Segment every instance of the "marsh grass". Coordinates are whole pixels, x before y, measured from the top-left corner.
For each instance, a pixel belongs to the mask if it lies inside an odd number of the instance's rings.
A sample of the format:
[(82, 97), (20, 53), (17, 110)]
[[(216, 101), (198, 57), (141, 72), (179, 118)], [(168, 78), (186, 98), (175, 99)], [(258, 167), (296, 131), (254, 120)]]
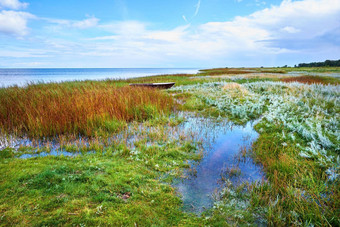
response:
[(327, 73), (336, 73), (340, 72), (340, 67), (284, 67), (279, 69), (282, 70), (286, 72), (298, 71), (303, 72)]
[(313, 76), (307, 75), (305, 76), (301, 76), (282, 78), (281, 81), (286, 82), (296, 82), (308, 84), (326, 84), (324, 85), (331, 84), (340, 84), (340, 80), (337, 79), (332, 77), (320, 76)]
[(227, 68), (215, 68), (213, 69), (204, 69), (200, 70), (200, 74), (204, 75), (208, 75), (213, 76), (217, 75), (234, 74), (244, 74), (251, 73), (255, 72), (253, 70), (245, 69)]
[(128, 122), (134, 120), (142, 120), (150, 118), (159, 114), (169, 114), (173, 106), (172, 98), (157, 90), (145, 88), (119, 87), (104, 83), (85, 84), (81, 86), (70, 83), (61, 84), (31, 85), (23, 88), (15, 87), (4, 89), (0, 89), (0, 125), (2, 132), (10, 133), (25, 134), (31, 137), (47, 137), (56, 136), (62, 134), (78, 134), (88, 136), (93, 136), (96, 132), (101, 131), (115, 132), (120, 130), (125, 125), (121, 122)]
[(0, 201), (1, 223), (5, 225), (28, 225), (33, 226), (50, 225), (115, 225), (119, 226), (134, 225), (148, 226), (152, 225), (167, 226), (188, 222), (197, 224), (196, 218), (189, 214), (184, 213), (181, 208), (182, 204), (174, 189), (170, 185), (173, 178), (181, 177), (184, 168), (189, 168), (188, 160), (199, 161), (203, 156), (197, 150), (195, 143), (181, 130), (176, 126), (182, 122), (183, 118), (166, 119), (165, 116), (159, 119), (149, 119), (143, 122), (132, 121), (117, 138), (109, 141), (107, 145), (103, 145), (104, 138), (85, 140), (78, 143), (73, 143), (63, 136), (64, 142), (62, 149), (72, 152), (79, 152), (80, 147), (85, 143), (90, 144), (96, 152), (91, 153), (85, 150), (81, 155), (66, 157), (62, 155), (21, 159), (15, 158), (17, 152), (12, 148), (3, 149), (0, 153), (0, 188), (1, 196)]
[[(173, 114), (170, 115), (158, 115), (143, 121), (124, 122), (119, 122), (123, 124), (123, 128), (119, 132), (114, 131), (102, 133), (102, 130), (94, 136), (89, 137), (77, 135), (60, 135), (56, 137), (40, 139), (36, 138), (9, 136), (8, 135), (1, 138), (0, 143), (0, 149), (6, 148), (10, 148), (14, 156), (23, 158), (45, 156), (68, 155), (72, 156), (76, 155), (80, 155), (88, 153), (96, 153), (101, 154), (107, 152), (112, 152), (112, 146), (121, 146), (123, 145), (130, 149), (133, 149), (141, 144), (149, 145), (154, 144), (164, 144), (171, 139), (175, 138), (186, 138), (186, 136), (178, 132), (177, 126), (184, 121), (184, 116), (179, 117)], [(170, 135), (171, 133), (175, 135)]]
[[(338, 135), (339, 125), (339, 88), (335, 85), (272, 82), (268, 81), (239, 83), (225, 81), (227, 82), (215, 82), (177, 87), (172, 89), (180, 97), (187, 97), (191, 104), (189, 109), (204, 109), (215, 108), (224, 113), (232, 121), (242, 124), (252, 119), (259, 119), (255, 129), (261, 134), (254, 144), (252, 151), (254, 159), (263, 165), (268, 182), (252, 187), (248, 194), (238, 194), (234, 201), (229, 198), (222, 198), (211, 212), (210, 221), (231, 224), (253, 224), (260, 220), (264, 223), (272, 226), (295, 225), (304, 225), (331, 226), (336, 225), (340, 222), (339, 183), (340, 170), (339, 165), (339, 139)], [(229, 210), (236, 208), (228, 205), (237, 203), (238, 199), (247, 196), (250, 200), (250, 204), (244, 209)], [(258, 218), (254, 219), (249, 214), (253, 214)], [(229, 171), (231, 176), (234, 171)], [(238, 202), (243, 204), (243, 199)]]
[(203, 75), (217, 76), (220, 75), (233, 75), (244, 74), (261, 73), (265, 73), (263, 74), (270, 73), (283, 74), (287, 72), (278, 68), (215, 68), (213, 69), (204, 69), (200, 70), (200, 74)]
[[(236, 71), (230, 78), (208, 77), (208, 71), (194, 75), (168, 75), (122, 81), (109, 80), (96, 82), (90, 81), (67, 82), (60, 84), (32, 84), (23, 88), (16, 87), (0, 89), (0, 110), (2, 133), (10, 140), (13, 135), (30, 134), (33, 144), (14, 148), (8, 142), (0, 151), (0, 225), (43, 226), (71, 225), (78, 226), (108, 225), (125, 226), (230, 226), (254, 225), (285, 226), (337, 226), (340, 222), (339, 162), (335, 157), (339, 155), (339, 84), (333, 85), (274, 82), (280, 79), (268, 74), (283, 71), (289, 78), (289, 71), (330, 72), (340, 72), (339, 68), (271, 68), (267, 69), (212, 69), (219, 75)], [(259, 184), (234, 186), (228, 178), (239, 175), (238, 169), (230, 169), (224, 180), (225, 184), (212, 209), (206, 211), (199, 217), (182, 211), (183, 204), (171, 185), (172, 179), (183, 176), (183, 169), (190, 167), (189, 161), (198, 161), (203, 157), (199, 149), (199, 142), (179, 128), (175, 134), (172, 129), (186, 120), (176, 113), (174, 118), (167, 118), (174, 105), (172, 98), (177, 100), (177, 110), (187, 110), (220, 119), (227, 117), (235, 123), (243, 124), (252, 119), (259, 119), (256, 128), (260, 135), (251, 150), (241, 150), (239, 160), (249, 155), (263, 166), (268, 180)], [(26, 153), (53, 152), (53, 143), (46, 142), (44, 137), (56, 134), (60, 149), (82, 154), (74, 157), (54, 156), (18, 159), (16, 155)], [(168, 92), (141, 89), (134, 92), (125, 85), (137, 82), (161, 82), (176, 81), (176, 86)], [(267, 71), (257, 78), (253, 72)], [(85, 139), (75, 143), (81, 133)], [(249, 77), (244, 76), (244, 70)]]

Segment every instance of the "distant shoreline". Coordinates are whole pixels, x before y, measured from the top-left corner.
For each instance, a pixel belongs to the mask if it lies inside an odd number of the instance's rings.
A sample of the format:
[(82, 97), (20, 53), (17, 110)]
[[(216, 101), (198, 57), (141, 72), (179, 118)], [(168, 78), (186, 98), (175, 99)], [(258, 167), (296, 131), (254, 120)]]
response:
[(118, 79), (128, 79), (149, 76), (169, 74), (195, 74), (200, 70), (197, 68), (26, 68), (28, 69), (21, 68), (17, 69), (11, 68), (0, 68), (0, 86), (3, 87), (16, 86), (24, 86), (28, 83), (37, 83), (42, 82), (46, 83), (51, 82), (79, 81), (88, 80), (95, 80)]

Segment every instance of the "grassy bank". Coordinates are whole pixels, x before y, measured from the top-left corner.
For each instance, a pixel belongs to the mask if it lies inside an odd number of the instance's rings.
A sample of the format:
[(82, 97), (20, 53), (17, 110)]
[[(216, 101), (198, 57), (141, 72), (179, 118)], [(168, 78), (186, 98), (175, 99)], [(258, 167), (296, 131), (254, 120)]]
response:
[[(65, 225), (85, 226), (102, 225), (135, 226), (226, 226), (230, 225), (311, 226), (336, 226), (340, 221), (340, 165), (339, 130), (340, 126), (339, 79), (328, 74), (314, 76), (307, 73), (339, 72), (340, 70), (323, 68), (303, 69), (301, 74), (290, 74), (296, 68), (220, 69), (205, 70), (195, 75), (167, 75), (134, 79), (126, 81), (70, 82), (58, 84), (45, 84), (31, 85), (24, 88), (0, 88), (0, 125), (3, 136), (29, 136), (36, 144), (14, 146), (3, 143), (0, 153), (0, 225), (42, 226)], [(267, 179), (260, 184), (246, 184), (236, 187), (230, 181), (232, 174), (221, 176), (225, 186), (216, 196), (214, 206), (199, 216), (185, 212), (182, 208), (182, 201), (171, 184), (174, 178), (182, 177), (185, 169), (202, 158), (200, 142), (196, 141), (180, 127), (186, 116), (179, 116), (178, 110), (193, 112), (200, 115), (216, 117), (216, 121), (224, 117), (238, 124), (244, 124), (251, 120), (258, 120), (255, 129), (260, 135), (250, 151), (241, 151), (241, 156), (249, 156), (262, 165)], [(130, 82), (160, 82), (175, 81), (176, 85), (172, 90), (164, 91), (124, 87)], [(19, 155), (37, 153), (44, 149), (74, 152), (73, 157), (51, 156), (19, 159)]]

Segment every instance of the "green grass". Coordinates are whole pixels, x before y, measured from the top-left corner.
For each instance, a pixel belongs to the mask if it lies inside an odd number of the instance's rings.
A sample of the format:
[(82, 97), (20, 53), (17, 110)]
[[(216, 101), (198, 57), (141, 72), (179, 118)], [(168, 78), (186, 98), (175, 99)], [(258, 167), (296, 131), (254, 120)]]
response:
[(295, 67), (289, 67), (285, 68), (279, 68), (282, 70), (287, 71), (285, 72), (298, 71), (310, 72), (323, 73), (339, 73), (340, 71), (340, 67)]
[[(232, 121), (243, 124), (250, 120), (261, 119), (255, 128), (261, 135), (253, 145), (252, 157), (264, 167), (268, 183), (250, 187), (246, 193), (232, 193), (232, 197), (236, 195), (235, 201), (222, 195), (215, 208), (210, 211), (211, 220), (220, 221), (225, 224), (255, 224), (259, 220), (264, 223), (272, 226), (293, 225), (307, 225), (311, 224), (319, 226), (334, 225), (339, 224), (340, 208), (339, 198), (340, 192), (339, 169), (339, 139), (336, 135), (339, 128), (339, 108), (337, 104), (339, 100), (339, 94), (338, 85), (307, 85), (299, 83), (292, 84), (288, 83), (264, 81), (250, 81), (240, 84), (236, 81), (232, 83), (227, 82), (211, 82), (206, 84), (185, 86), (174, 88), (173, 91), (177, 93), (175, 97), (186, 98), (183, 106), (190, 110), (207, 111), (211, 109), (216, 109), (221, 112)], [(255, 214), (257, 218), (252, 219), (250, 214)], [(238, 208), (237, 203), (243, 205)], [(251, 202), (245, 205), (245, 201)], [(231, 187), (231, 190), (238, 190)]]
[[(264, 123), (256, 126), (263, 129), (260, 137), (253, 146), (253, 151), (256, 158), (265, 168), (267, 177), (270, 183), (269, 187), (265, 185), (254, 189), (252, 201), (254, 207), (272, 208), (266, 214), (269, 225), (280, 225), (284, 223), (296, 225), (298, 223), (305, 224), (312, 223), (318, 226), (337, 225), (339, 222), (339, 183), (331, 183), (327, 181), (327, 177), (323, 169), (313, 160), (306, 159), (299, 156), (299, 148), (296, 140), (295, 142), (282, 138), (283, 127), (276, 127), (271, 124), (271, 128), (263, 127)], [(275, 207), (270, 206), (273, 201), (277, 201)], [(304, 139), (298, 138), (300, 143), (304, 143)]]
[[(338, 139), (335, 132), (339, 129), (339, 109), (338, 78), (325, 76), (295, 77), (299, 82), (321, 80), (326, 83), (318, 85), (282, 83), (276, 73), (289, 79), (291, 71), (303, 71), (309, 73), (340, 72), (339, 68), (235, 68), (205, 70), (195, 75), (165, 75), (127, 80), (80, 81), (57, 84), (32, 84), (25, 88), (0, 88), (1, 103), (8, 103), (0, 107), (5, 120), (1, 124), (1, 143), (12, 134), (31, 137), (32, 144), (15, 149), (8, 147), (0, 150), (0, 226), (55, 226), (59, 225), (74, 226), (226, 226), (264, 225), (275, 226), (337, 226), (340, 222), (340, 187), (339, 176), (330, 181), (329, 169), (338, 175), (340, 170), (336, 158), (339, 154)], [(231, 167), (225, 175), (225, 186), (217, 196), (214, 206), (199, 216), (185, 212), (180, 198), (171, 185), (174, 179), (182, 176), (184, 169), (190, 168), (189, 161), (198, 162), (202, 157), (197, 144), (186, 135), (170, 136), (171, 132), (186, 119), (176, 111), (189, 111), (205, 116), (228, 119), (239, 124), (261, 118), (255, 127), (260, 135), (250, 150), (241, 155), (249, 155), (265, 169), (267, 181), (261, 184), (233, 186), (227, 178), (239, 175), (239, 170)], [(77, 125), (55, 132), (46, 130), (34, 121), (30, 124), (24, 124), (26, 116), (38, 116), (35, 111), (48, 114), (36, 119), (44, 119), (51, 129), (55, 123), (50, 112), (41, 111), (41, 107), (53, 105), (59, 102), (58, 110), (68, 107), (63, 119), (73, 119), (71, 113), (81, 113), (88, 104), (92, 109), (84, 111), (92, 117), (81, 128)], [(125, 87), (128, 83), (161, 82), (176, 81), (175, 87), (168, 91), (142, 91), (136, 95)], [(19, 159), (22, 154), (50, 153), (54, 149), (75, 153), (76, 157), (53, 156)], [(111, 101), (98, 105), (109, 94), (116, 93), (118, 88), (120, 92), (116, 97), (120, 103), (129, 102), (128, 109), (118, 109), (119, 105), (111, 105)], [(9, 123), (8, 110), (18, 114), (15, 123)], [(119, 118), (104, 113), (112, 108), (114, 113), (125, 113)], [(82, 108), (72, 105), (80, 93)], [(313, 140), (319, 147), (318, 153), (314, 153)], [(142, 99), (139, 108), (134, 108), (138, 98)], [(247, 72), (260, 73), (254, 77)], [(335, 85), (322, 85), (329, 82)], [(91, 129), (89, 133), (84, 133), (87, 129)], [(97, 108), (105, 111), (97, 112)], [(35, 109), (30, 107), (33, 102)]]
[(340, 67), (276, 67), (264, 68), (260, 67), (262, 68), (222, 68), (206, 69), (200, 70), (200, 74), (203, 75), (223, 75), (232, 74), (234, 75), (239, 74), (258, 73), (274, 73), (285, 74), (291, 72), (300, 72), (321, 73), (339, 73), (340, 71)]
[[(168, 143), (164, 146), (155, 146), (147, 147), (140, 144), (134, 152), (123, 146), (107, 148), (104, 154), (86, 154), (71, 158), (62, 156), (25, 159), (12, 158), (12, 153), (3, 151), (0, 163), (0, 190), (2, 195), (0, 199), (1, 221), (2, 225), (42, 226), (61, 225), (132, 225), (137, 224), (142, 226), (151, 225), (176, 225), (191, 217), (181, 211), (181, 201), (171, 186), (164, 182), (170, 182), (174, 176), (179, 176), (183, 167), (187, 167), (186, 160), (199, 159), (195, 152), (195, 148), (186, 143), (179, 146), (174, 143)], [(160, 179), (166, 173), (171, 173), (168, 177)]]

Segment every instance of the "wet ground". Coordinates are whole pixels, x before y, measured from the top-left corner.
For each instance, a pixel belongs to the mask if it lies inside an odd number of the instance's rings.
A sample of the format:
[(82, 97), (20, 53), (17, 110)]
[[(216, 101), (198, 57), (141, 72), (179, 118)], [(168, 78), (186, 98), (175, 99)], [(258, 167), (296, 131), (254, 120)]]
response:
[(258, 134), (253, 128), (253, 123), (249, 123), (244, 126), (234, 126), (225, 120), (218, 122), (213, 120), (198, 118), (189, 118), (184, 125), (184, 129), (195, 133), (202, 138), (204, 153), (203, 159), (198, 163), (192, 163), (192, 168), (186, 172), (186, 179), (180, 180), (174, 184), (178, 191), (182, 197), (184, 204), (184, 209), (198, 214), (211, 207), (214, 201), (214, 196), (219, 190), (223, 186), (223, 182), (228, 179), (236, 186), (246, 182), (251, 183), (257, 181), (261, 181), (264, 177), (261, 167), (253, 162), (248, 153), (252, 143), (257, 139)]
[[(249, 154), (249, 150), (252, 143), (258, 138), (258, 134), (253, 128), (254, 122), (250, 122), (243, 126), (236, 126), (226, 119), (206, 118), (197, 116), (193, 114), (180, 112), (178, 115), (186, 120), (177, 126), (172, 127), (167, 125), (162, 127), (164, 135), (162, 139), (170, 141), (185, 136), (186, 139), (198, 144), (198, 152), (203, 151), (203, 157), (201, 161), (197, 163), (191, 163), (191, 168), (185, 172), (185, 178), (176, 180), (173, 185), (177, 190), (179, 195), (183, 200), (185, 210), (199, 214), (213, 205), (215, 195), (223, 185), (226, 179), (230, 180), (235, 187), (243, 183), (252, 183), (264, 179), (264, 174), (260, 166), (254, 163)], [(104, 149), (105, 145), (102, 141), (91, 141), (85, 138), (79, 138), (73, 141), (69, 141), (64, 144), (76, 146), (75, 151), (65, 150), (60, 142), (53, 141), (32, 141), (27, 138), (8, 138), (1, 141), (1, 150), (5, 147), (11, 147), (18, 150), (23, 147), (29, 147), (28, 152), (23, 154), (19, 152), (17, 158), (27, 158), (64, 155), (65, 156), (72, 156), (81, 155), (82, 152), (77, 151), (77, 147), (85, 147), (86, 153), (92, 153), (96, 151), (91, 150), (91, 143), (99, 143)], [(159, 128), (155, 127), (145, 126), (141, 124), (130, 125), (124, 132), (107, 139), (109, 144), (114, 141), (120, 141), (125, 143), (130, 149), (134, 149), (134, 143), (138, 141), (143, 140), (147, 146), (152, 145), (160, 145), (166, 141), (150, 139), (150, 134), (160, 133)]]
[(64, 151), (52, 150), (54, 151), (48, 152), (44, 152), (33, 154), (23, 154), (18, 157), (23, 159), (37, 157), (54, 156), (59, 156), (61, 155), (70, 157), (79, 155), (79, 153), (76, 153)]

